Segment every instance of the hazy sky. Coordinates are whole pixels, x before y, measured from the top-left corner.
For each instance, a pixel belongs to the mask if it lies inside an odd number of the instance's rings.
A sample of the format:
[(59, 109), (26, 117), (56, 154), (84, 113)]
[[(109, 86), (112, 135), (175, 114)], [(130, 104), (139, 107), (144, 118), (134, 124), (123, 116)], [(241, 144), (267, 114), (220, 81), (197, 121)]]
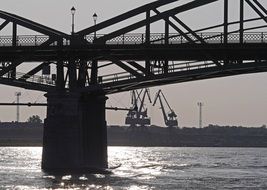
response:
[[(198, 126), (198, 111), (197, 102), (204, 102), (203, 113), (203, 121), (204, 125), (212, 124), (229, 125), (260, 126), (267, 123), (267, 84), (267, 73), (255, 74), (216, 79), (212, 79), (153, 88), (151, 91), (153, 97), (157, 89), (161, 88), (178, 116), (180, 126)], [(9, 0), (0, 0), (1, 6), (1, 10), (13, 13), (19, 15), (70, 34), (71, 24), (71, 18), (70, 9), (73, 5), (77, 9), (75, 17), (75, 31), (82, 29), (93, 24), (92, 16), (95, 12), (99, 15), (98, 22), (100, 22), (151, 1), (147, 0), (97, 0), (95, 1), (89, 0)], [(184, 21), (191, 27), (195, 29), (222, 23), (222, 10), (220, 7), (222, 0), (219, 2), (196, 11), (181, 15), (180, 18)], [(22, 91), (21, 102), (26, 102), (33, 101), (44, 102), (45, 100), (42, 93), (29, 91), (0, 85), (1, 92), (0, 97), (0, 102), (13, 102), (15, 99), (14, 91)], [(107, 106), (129, 107), (130, 104), (129, 93), (123, 93), (110, 96)], [(16, 119), (16, 107), (0, 107), (0, 121), (11, 121)], [(33, 114), (37, 114), (44, 118), (46, 113), (46, 108), (21, 108), (21, 120), (24, 121)], [(113, 112), (107, 111), (107, 122), (110, 124), (123, 124), (126, 112)], [(158, 106), (153, 108), (148, 104), (150, 115), (154, 124), (162, 124), (163, 119)], [(231, 6), (230, 10), (231, 20), (235, 20), (239, 17), (238, 8), (238, 1), (230, 1)], [(165, 26), (159, 23), (152, 26), (153, 32), (161, 32)], [(246, 6), (246, 17), (249, 18), (256, 16), (250, 8)], [(264, 0), (258, 0), (261, 2), (267, 7), (267, 2)], [(0, 34), (3, 34), (8, 31), (3, 30)], [(185, 3), (185, 0), (180, 1)]]

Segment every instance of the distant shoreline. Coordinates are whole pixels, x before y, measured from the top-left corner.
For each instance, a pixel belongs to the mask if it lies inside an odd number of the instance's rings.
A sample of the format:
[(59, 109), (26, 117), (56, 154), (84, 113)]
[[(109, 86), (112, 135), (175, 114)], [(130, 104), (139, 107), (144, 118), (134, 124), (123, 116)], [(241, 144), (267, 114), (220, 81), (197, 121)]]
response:
[[(225, 127), (211, 125), (202, 129), (196, 128), (167, 128), (152, 126), (146, 128), (138, 127), (133, 128), (124, 126), (110, 126), (107, 128), (108, 140), (108, 146), (149, 147), (203, 147), (218, 148), (222, 147), (227, 148), (267, 148), (267, 131), (266, 127), (256, 128), (232, 127), (227, 126)], [(21, 123), (0, 123), (0, 147), (42, 147), (43, 131), (43, 124)]]
[[(267, 147), (267, 146), (265, 147), (261, 146), (257, 147), (237, 147), (233, 146), (225, 147), (207, 146), (203, 147), (198, 146), (192, 147), (194, 146), (189, 147), (175, 146), (136, 146), (120, 145), (108, 145), (108, 147), (134, 147), (151, 148), (182, 148), (239, 148), (244, 149), (249, 148), (253, 148), (266, 149)], [(0, 148), (3, 147), (11, 148), (14, 147), (38, 147), (42, 148), (42, 145), (30, 144), (11, 144), (5, 145), (7, 144), (1, 144), (1, 141), (0, 143)]]

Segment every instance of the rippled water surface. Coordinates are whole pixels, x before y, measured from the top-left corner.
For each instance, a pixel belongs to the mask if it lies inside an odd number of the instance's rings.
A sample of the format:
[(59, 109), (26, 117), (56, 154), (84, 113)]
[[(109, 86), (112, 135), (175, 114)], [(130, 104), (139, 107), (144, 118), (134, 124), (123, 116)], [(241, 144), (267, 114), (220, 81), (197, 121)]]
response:
[(241, 148), (243, 149), (235, 148), (147, 148), (125, 147), (109, 147), (109, 161), (110, 165), (122, 165), (118, 168), (113, 170), (113, 174), (103, 175), (76, 175), (54, 176), (43, 173), (40, 168), (42, 148), (16, 148), (0, 147), (0, 189), (98, 189), (127, 189), (131, 190), (146, 189), (267, 189), (267, 149), (261, 148)]

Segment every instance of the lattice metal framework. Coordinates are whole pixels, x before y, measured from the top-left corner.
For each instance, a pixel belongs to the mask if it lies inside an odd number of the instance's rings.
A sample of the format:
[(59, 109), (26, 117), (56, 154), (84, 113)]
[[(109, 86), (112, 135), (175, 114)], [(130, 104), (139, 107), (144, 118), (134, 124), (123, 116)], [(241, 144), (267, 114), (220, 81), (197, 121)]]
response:
[[(150, 3), (70, 35), (64, 33), (12, 14), (0, 10), (0, 18), (4, 20), (0, 27), (0, 31), (9, 24), (12, 24), (11, 36), (0, 36), (0, 83), (34, 90), (49, 91), (58, 90), (92, 92), (100, 90), (108, 94), (153, 86), (234, 75), (267, 71), (267, 42), (267, 11), (263, 4), (264, 0), (238, 0), (239, 9), (236, 13), (240, 19), (230, 22), (229, 11), (232, 2), (228, 0), (193, 0), (187, 1), (165, 0)], [(221, 23), (196, 29), (189, 26), (183, 19), (183, 13), (198, 11), (196, 10), (207, 8), (213, 4), (220, 4), (223, 13)], [(24, 74), (18, 73), (17, 68), (24, 63), (38, 61), (39, 65)], [(55, 65), (57, 72), (50, 76), (34, 76), (46, 66), (51, 64)], [(40, 34), (23, 36), (17, 34), (17, 26), (25, 27)], [(151, 26), (155, 23), (163, 23), (164, 33), (153, 33)], [(130, 24), (116, 28), (112, 26), (139, 17)], [(258, 16), (254, 18), (246, 18), (246, 7)], [(111, 28), (107, 34), (101, 34), (101, 30)], [(134, 33), (135, 31), (144, 29), (144, 33)]]

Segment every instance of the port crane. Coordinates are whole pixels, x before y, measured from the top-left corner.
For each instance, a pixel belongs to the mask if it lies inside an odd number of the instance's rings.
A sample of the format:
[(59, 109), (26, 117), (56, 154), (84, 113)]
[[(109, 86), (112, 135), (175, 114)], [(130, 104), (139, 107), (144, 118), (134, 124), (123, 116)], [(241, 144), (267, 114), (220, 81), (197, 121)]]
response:
[[(159, 100), (162, 112), (164, 119), (165, 125), (168, 127), (178, 127), (177, 115), (175, 113), (171, 108), (166, 98), (161, 90), (159, 90), (156, 94), (153, 104), (154, 107), (157, 101), (158, 100)], [(169, 111), (167, 114), (164, 107), (163, 100), (164, 100), (169, 110)]]
[(125, 122), (125, 124), (129, 125), (132, 127), (140, 126), (143, 127), (147, 126), (151, 124), (151, 121), (147, 114), (147, 108), (145, 108), (145, 100), (147, 96), (150, 103), (152, 103), (150, 95), (149, 89), (146, 88), (139, 91), (135, 90), (131, 91), (131, 102), (132, 106), (128, 113), (127, 114)]

